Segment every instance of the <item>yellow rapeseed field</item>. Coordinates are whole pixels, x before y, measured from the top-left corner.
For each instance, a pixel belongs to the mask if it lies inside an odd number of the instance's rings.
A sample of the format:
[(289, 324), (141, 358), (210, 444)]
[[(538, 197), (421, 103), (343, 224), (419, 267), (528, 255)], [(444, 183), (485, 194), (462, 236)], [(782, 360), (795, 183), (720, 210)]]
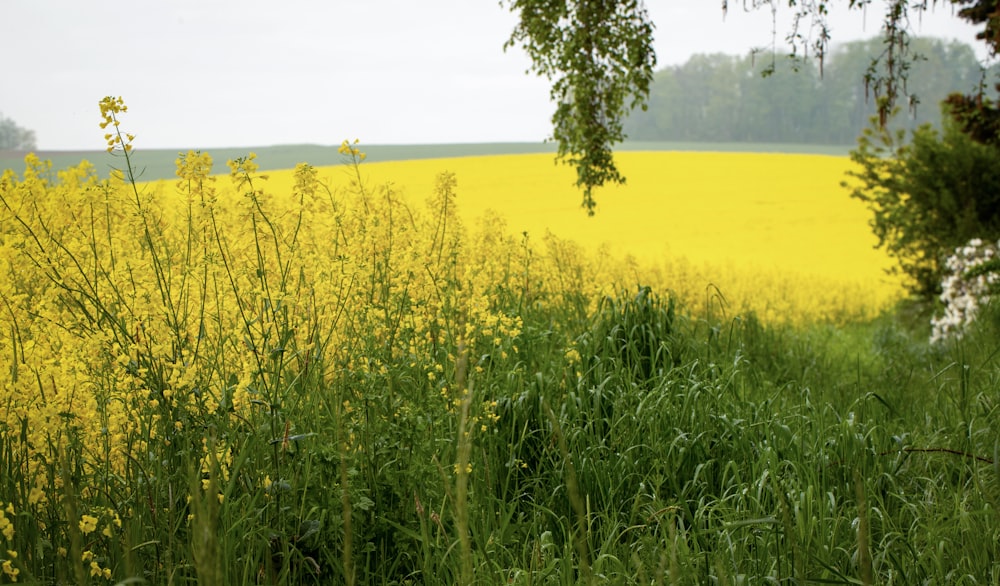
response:
[[(418, 203), (432, 193), (437, 175), (445, 170), (456, 175), (459, 213), (470, 226), (490, 210), (505, 219), (506, 232), (540, 244), (550, 235), (573, 242), (592, 255), (603, 276), (597, 282), (631, 287), (636, 280), (672, 290), (700, 312), (708, 291), (718, 289), (734, 312), (753, 310), (770, 322), (834, 321), (870, 317), (899, 299), (902, 291), (899, 281), (886, 275), (890, 259), (873, 247), (876, 241), (868, 226), (869, 212), (840, 185), (852, 163), (844, 156), (715, 152), (626, 152), (616, 155), (629, 183), (600, 190), (598, 213), (589, 218), (579, 205), (580, 195), (573, 185), (574, 170), (554, 163), (550, 154), (473, 157), (363, 164), (362, 175), (370, 186), (387, 185)], [(343, 166), (320, 168), (320, 177), (336, 190), (355, 177), (352, 169)], [(271, 173), (271, 188), (287, 192), (291, 172)]]

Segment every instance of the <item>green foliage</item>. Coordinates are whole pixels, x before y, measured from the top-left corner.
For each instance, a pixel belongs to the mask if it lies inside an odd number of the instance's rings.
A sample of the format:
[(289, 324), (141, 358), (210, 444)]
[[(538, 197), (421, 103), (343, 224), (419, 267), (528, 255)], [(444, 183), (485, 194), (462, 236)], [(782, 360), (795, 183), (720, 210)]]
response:
[(592, 328), (577, 340), (577, 346), (590, 367), (588, 371), (594, 381), (599, 383), (604, 374), (601, 370), (610, 366), (616, 371), (621, 369), (631, 374), (630, 378), (637, 381), (648, 380), (681, 361), (681, 356), (671, 356), (679, 352), (679, 344), (672, 344), (675, 324), (675, 304), (672, 298), (664, 301), (660, 295), (648, 287), (640, 286), (635, 296), (623, 298), (606, 297), (602, 300)]
[(996, 54), (1000, 46), (1000, 14), (998, 14), (996, 4), (991, 0), (951, 0), (954, 5), (962, 6), (958, 13), (960, 17), (974, 25), (982, 25), (982, 30), (977, 33), (977, 38), (982, 40), (989, 46), (992, 53)]
[(955, 248), (974, 238), (996, 240), (1000, 235), (1000, 149), (975, 142), (953, 124), (946, 122), (940, 132), (926, 125), (918, 128), (907, 142), (903, 131), (893, 132), (873, 126), (864, 132), (850, 158), (860, 167), (850, 175), (857, 181), (844, 184), (852, 190), (852, 196), (866, 203), (873, 214), (871, 224), (880, 246), (897, 261), (897, 271), (907, 277), (907, 287), (915, 294), (928, 299), (939, 292), (945, 259)]
[(614, 164), (612, 146), (623, 140), (622, 120), (629, 110), (645, 103), (656, 61), (652, 45), (653, 27), (643, 3), (638, 0), (574, 0), (570, 1), (507, 0), (510, 9), (519, 13), (519, 22), (505, 46), (521, 45), (532, 59), (534, 71), (552, 81), (551, 98), (557, 105), (553, 118), (553, 138), (558, 142), (558, 155), (577, 168), (577, 185), (584, 190), (583, 205), (592, 216), (596, 205), (592, 190), (607, 183), (624, 183), (625, 179)]

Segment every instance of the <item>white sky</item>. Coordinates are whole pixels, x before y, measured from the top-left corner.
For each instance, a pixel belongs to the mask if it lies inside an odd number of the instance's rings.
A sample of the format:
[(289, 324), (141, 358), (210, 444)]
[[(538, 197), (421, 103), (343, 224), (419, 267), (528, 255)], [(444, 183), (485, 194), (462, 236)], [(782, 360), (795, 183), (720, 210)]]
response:
[[(0, 0), (0, 72), (0, 111), (21, 126), (35, 130), (41, 150), (102, 149), (98, 101), (105, 95), (123, 96), (130, 109), (122, 128), (137, 135), (136, 148), (201, 148), (301, 143), (336, 144), (349, 137), (371, 144), (521, 141), (541, 141), (548, 136), (551, 111), (547, 81), (524, 73), (530, 62), (520, 50), (502, 51), (516, 18), (493, 0), (141, 0)], [(646, 0), (656, 26), (656, 47), (660, 66), (682, 63), (692, 54), (714, 52), (740, 54), (771, 43), (771, 12), (743, 13), (743, 0), (730, 0), (730, 14), (723, 20), (720, 0)], [(915, 33), (969, 41), (983, 58), (982, 44), (974, 41), (974, 30), (952, 15), (950, 7), (941, 6), (914, 25)], [(831, 23), (834, 42), (878, 35), (883, 7), (877, 0), (866, 13), (834, 13)], [(787, 22), (788, 8), (779, 13), (779, 22)], [(779, 24), (779, 51), (781, 39), (788, 26)]]

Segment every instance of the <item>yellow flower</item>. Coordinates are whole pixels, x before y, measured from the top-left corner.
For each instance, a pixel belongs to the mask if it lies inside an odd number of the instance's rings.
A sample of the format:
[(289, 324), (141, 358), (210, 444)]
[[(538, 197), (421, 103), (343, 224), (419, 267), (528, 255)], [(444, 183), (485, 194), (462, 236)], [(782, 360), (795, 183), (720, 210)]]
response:
[(43, 489), (38, 486), (35, 486), (30, 489), (28, 499), (29, 505), (34, 505), (46, 501), (46, 495)]
[(15, 531), (13, 525), (10, 520), (0, 514), (0, 533), (9, 541), (13, 539)]
[(17, 582), (18, 579), (19, 569), (13, 567), (11, 560), (5, 560), (0, 567), (4, 573), (9, 577), (12, 582)]
[(79, 528), (82, 533), (86, 535), (96, 530), (97, 526), (98, 520), (97, 518), (89, 515), (83, 515), (79, 524)]

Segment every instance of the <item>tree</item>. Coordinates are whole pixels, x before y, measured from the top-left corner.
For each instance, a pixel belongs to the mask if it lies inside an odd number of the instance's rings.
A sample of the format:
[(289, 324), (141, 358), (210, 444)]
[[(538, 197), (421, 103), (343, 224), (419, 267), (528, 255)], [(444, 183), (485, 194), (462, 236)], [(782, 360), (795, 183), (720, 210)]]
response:
[(504, 48), (520, 44), (532, 59), (534, 72), (552, 80), (551, 96), (557, 105), (553, 118), (553, 137), (558, 143), (558, 156), (577, 167), (577, 184), (583, 191), (583, 205), (592, 216), (596, 204), (592, 190), (608, 182), (624, 183), (625, 179), (614, 164), (612, 146), (624, 139), (621, 120), (634, 107), (645, 107), (656, 61), (652, 46), (653, 28), (642, 0), (506, 0), (511, 10), (519, 12), (521, 19)]
[[(751, 52), (742, 57), (719, 54), (693, 56), (684, 64), (665, 67), (657, 71), (650, 89), (648, 111), (631, 111), (624, 122), (624, 130), (630, 140), (661, 141), (805, 143), (833, 145), (852, 145), (876, 112), (874, 101), (865, 95), (862, 80), (872, 58), (882, 50), (882, 39), (876, 38), (836, 45), (829, 53), (822, 76), (814, 62), (783, 59), (770, 63)], [(936, 106), (957, 90), (974, 92), (984, 72), (970, 45), (961, 42), (915, 37), (910, 46), (921, 57), (913, 63), (908, 84), (921, 103), (906, 116), (897, 116), (889, 126), (915, 129), (926, 122), (941, 128), (941, 110)], [(1000, 69), (991, 69), (986, 74), (995, 75)], [(761, 75), (765, 68), (771, 72), (766, 78)]]
[(851, 157), (860, 170), (850, 173), (856, 181), (845, 185), (852, 189), (852, 196), (864, 202), (873, 213), (871, 225), (881, 247), (897, 261), (898, 269), (907, 279), (910, 292), (929, 300), (940, 292), (946, 257), (956, 248), (975, 238), (993, 241), (1000, 237), (1000, 148), (973, 140), (950, 116), (943, 116), (943, 127), (940, 132), (927, 125), (917, 128), (907, 142), (904, 129), (894, 131), (875, 125), (865, 131)]
[[(596, 204), (592, 190), (609, 182), (622, 184), (625, 180), (613, 162), (613, 145), (625, 138), (621, 120), (633, 108), (646, 106), (656, 60), (652, 45), (654, 27), (642, 0), (499, 0), (520, 18), (505, 48), (521, 45), (532, 60), (532, 71), (553, 81), (551, 96), (557, 105), (553, 118), (553, 137), (558, 143), (559, 157), (577, 168), (577, 185), (583, 189), (583, 205), (592, 215)], [(905, 93), (911, 58), (908, 25), (912, 14), (919, 14), (940, 4), (960, 5), (959, 17), (984, 26), (981, 36), (995, 51), (1000, 38), (1000, 17), (995, 0), (888, 0), (883, 22), (884, 51), (872, 60), (863, 82), (874, 95), (881, 125), (886, 123), (895, 105)], [(787, 6), (794, 12), (793, 27), (786, 37), (793, 56), (816, 56), (822, 69), (831, 38), (826, 16), (835, 3), (860, 11), (866, 8), (870, 0), (787, 0)], [(775, 9), (786, 0), (745, 0), (740, 4), (751, 11), (765, 7)], [(729, 9), (727, 0), (721, 1), (723, 14)]]
[[(979, 85), (979, 91), (971, 95), (956, 93), (948, 97), (947, 104), (951, 115), (961, 129), (975, 141), (1000, 147), (1000, 106), (993, 100), (986, 98), (984, 94), (985, 80)], [(959, 16), (975, 25), (982, 25), (983, 29), (977, 34), (977, 38), (985, 42), (994, 57), (1000, 50), (1000, 4), (994, 0), (952, 0), (957, 5), (964, 6), (959, 11)], [(1000, 82), (995, 87), (1000, 93)]]
[(37, 148), (35, 135), (34, 131), (21, 128), (12, 120), (5, 117), (0, 112), (0, 149), (23, 150), (33, 150)]
[(1000, 46), (1000, 5), (994, 0), (951, 0), (955, 5), (964, 6), (959, 11), (959, 16), (975, 25), (983, 25), (983, 30), (978, 33), (976, 37), (988, 44), (992, 54), (996, 55)]

